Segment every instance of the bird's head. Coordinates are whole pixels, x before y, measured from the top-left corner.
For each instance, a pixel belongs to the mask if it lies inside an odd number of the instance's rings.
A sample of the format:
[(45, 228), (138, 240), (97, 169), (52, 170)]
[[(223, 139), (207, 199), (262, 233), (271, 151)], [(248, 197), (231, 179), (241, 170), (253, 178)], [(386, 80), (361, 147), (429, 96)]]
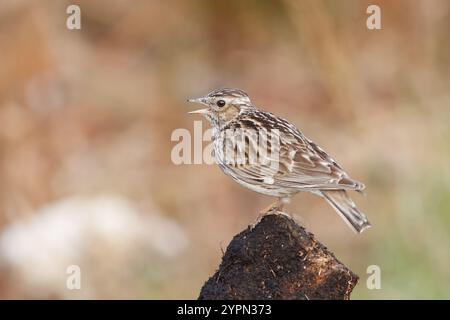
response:
[(250, 99), (246, 93), (240, 89), (228, 88), (221, 88), (213, 91), (203, 97), (187, 100), (190, 102), (202, 104), (205, 108), (189, 112), (192, 114), (200, 114), (206, 117), (213, 126), (226, 123), (232, 120), (238, 116), (242, 108), (250, 108), (252, 107)]

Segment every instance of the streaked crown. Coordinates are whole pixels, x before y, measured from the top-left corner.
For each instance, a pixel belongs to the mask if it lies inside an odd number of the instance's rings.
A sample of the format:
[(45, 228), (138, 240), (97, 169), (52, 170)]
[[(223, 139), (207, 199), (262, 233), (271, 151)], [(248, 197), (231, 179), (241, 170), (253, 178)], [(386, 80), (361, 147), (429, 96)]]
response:
[(214, 90), (207, 95), (207, 97), (214, 98), (228, 97), (231, 98), (237, 98), (250, 101), (250, 99), (247, 93), (240, 89), (234, 88), (220, 88)]

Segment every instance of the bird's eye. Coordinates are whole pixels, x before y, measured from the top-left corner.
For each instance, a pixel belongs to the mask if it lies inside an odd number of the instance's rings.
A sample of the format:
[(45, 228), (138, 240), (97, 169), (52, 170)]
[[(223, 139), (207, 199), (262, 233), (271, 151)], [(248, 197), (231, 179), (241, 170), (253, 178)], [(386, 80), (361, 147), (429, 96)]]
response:
[(222, 107), (225, 106), (226, 102), (223, 100), (218, 100), (216, 103), (218, 107)]

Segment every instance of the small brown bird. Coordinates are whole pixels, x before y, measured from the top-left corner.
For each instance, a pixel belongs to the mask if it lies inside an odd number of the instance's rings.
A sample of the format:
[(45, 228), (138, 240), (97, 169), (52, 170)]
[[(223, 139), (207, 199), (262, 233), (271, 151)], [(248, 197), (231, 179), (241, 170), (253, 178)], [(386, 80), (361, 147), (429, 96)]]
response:
[(306, 191), (322, 197), (338, 212), (343, 219), (355, 232), (360, 233), (371, 225), (365, 215), (357, 209), (355, 204), (346, 192), (352, 190), (361, 192), (364, 188), (363, 184), (350, 178), (340, 165), (321, 148), (307, 138), (293, 125), (287, 121), (268, 112), (262, 111), (253, 106), (247, 94), (243, 90), (228, 88), (222, 88), (213, 91), (203, 97), (187, 101), (203, 104), (206, 108), (190, 112), (203, 115), (210, 122), (213, 132), (214, 157), (223, 172), (245, 187), (260, 193), (277, 197), (278, 201), (273, 204), (267, 212), (274, 210), (281, 210), (284, 203), (288, 202), (291, 196), (301, 191)]

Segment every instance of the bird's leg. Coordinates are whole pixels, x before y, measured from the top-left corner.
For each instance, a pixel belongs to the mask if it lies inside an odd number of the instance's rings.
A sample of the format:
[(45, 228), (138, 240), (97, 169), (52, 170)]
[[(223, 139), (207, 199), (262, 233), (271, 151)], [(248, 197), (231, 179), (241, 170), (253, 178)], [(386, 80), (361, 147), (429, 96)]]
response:
[(275, 210), (282, 210), (283, 204), (281, 201), (281, 199), (278, 199), (277, 201), (271, 204), (267, 207), (260, 211), (259, 217), (260, 215), (261, 217)]
[(284, 206), (284, 205), (289, 202), (289, 198), (278, 198), (278, 200), (267, 207), (261, 211), (260, 212), (255, 222), (251, 224), (251, 228), (249, 229), (252, 229), (261, 221), (264, 216), (271, 214), (286, 214), (282, 211)]

